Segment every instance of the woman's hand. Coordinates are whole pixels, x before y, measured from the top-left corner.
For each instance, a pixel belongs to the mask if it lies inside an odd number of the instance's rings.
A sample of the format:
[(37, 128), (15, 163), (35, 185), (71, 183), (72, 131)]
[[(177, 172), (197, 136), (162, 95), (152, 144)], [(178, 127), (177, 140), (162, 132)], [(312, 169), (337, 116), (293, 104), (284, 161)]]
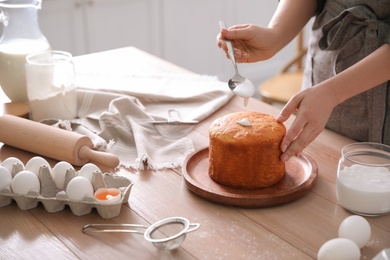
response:
[(324, 129), (333, 109), (337, 104), (337, 99), (330, 89), (323, 85), (305, 89), (292, 97), (282, 110), (277, 118), (277, 122), (285, 122), (296, 110), (296, 117), (281, 143), (281, 148), (282, 152), (281, 159), (283, 161), (287, 161), (294, 155), (299, 155), (322, 131)]
[(245, 63), (262, 61), (270, 58), (292, 41), (296, 35), (300, 32), (305, 25), (315, 14), (317, 7), (317, 0), (297, 0), (293, 1), (285, 0), (279, 0), (278, 6), (268, 26), (264, 27), (251, 24), (237, 25), (233, 26), (228, 29), (222, 29), (217, 37), (217, 43), (218, 47), (224, 50), (227, 56), (227, 47), (224, 39), (231, 40), (234, 47), (234, 53), (237, 62)]
[(244, 25), (236, 25), (227, 29), (222, 29), (217, 37), (217, 46), (225, 51), (228, 58), (227, 47), (224, 39), (229, 39), (232, 43), (234, 47), (234, 52), (236, 61), (243, 63), (255, 62), (268, 59), (272, 57), (278, 50), (275, 49), (276, 44), (273, 43), (276, 41), (276, 36), (273, 34), (272, 29), (255, 25), (249, 24)]

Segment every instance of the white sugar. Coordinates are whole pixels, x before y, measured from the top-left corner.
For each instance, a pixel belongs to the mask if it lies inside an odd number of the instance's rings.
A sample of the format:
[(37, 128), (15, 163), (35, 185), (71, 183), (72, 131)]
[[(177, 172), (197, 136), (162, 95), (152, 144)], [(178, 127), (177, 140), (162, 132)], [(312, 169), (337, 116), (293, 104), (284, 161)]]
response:
[(339, 170), (336, 193), (337, 198), (341, 204), (346, 208), (353, 211), (368, 214), (382, 214), (390, 211), (390, 171), (384, 167), (373, 167), (361, 165), (355, 165)]
[(343, 184), (349, 187), (360, 190), (365, 191), (377, 192), (382, 191), (390, 191), (390, 172), (387, 168), (383, 167), (373, 167), (361, 165), (353, 165), (353, 166), (345, 168), (339, 172), (339, 181), (343, 182)]

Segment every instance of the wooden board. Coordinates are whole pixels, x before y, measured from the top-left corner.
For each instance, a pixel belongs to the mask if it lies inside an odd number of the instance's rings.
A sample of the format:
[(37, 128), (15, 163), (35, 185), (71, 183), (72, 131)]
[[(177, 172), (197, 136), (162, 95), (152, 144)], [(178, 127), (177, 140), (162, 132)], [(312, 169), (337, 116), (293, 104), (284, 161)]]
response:
[(244, 189), (235, 189), (220, 185), (212, 180), (208, 175), (209, 157), (209, 149), (205, 148), (189, 155), (183, 163), (183, 174), (187, 188), (199, 196), (208, 200), (216, 202), (221, 204), (249, 208), (255, 208), (273, 206), (290, 202), (300, 198), (308, 193), (312, 189), (318, 174), (318, 169), (317, 165), (313, 159), (306, 155), (301, 155), (297, 157), (292, 157), (286, 164), (286, 175), (281, 181), (271, 187), (252, 190)]

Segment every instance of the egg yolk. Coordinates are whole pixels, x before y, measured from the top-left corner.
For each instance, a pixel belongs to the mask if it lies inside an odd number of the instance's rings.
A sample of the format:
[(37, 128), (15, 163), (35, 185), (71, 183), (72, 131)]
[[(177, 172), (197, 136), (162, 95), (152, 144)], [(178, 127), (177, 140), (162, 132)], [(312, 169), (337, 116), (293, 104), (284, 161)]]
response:
[(99, 200), (108, 200), (113, 198), (119, 195), (119, 191), (117, 190), (107, 190), (105, 191), (100, 192), (96, 194), (95, 193), (95, 198)]

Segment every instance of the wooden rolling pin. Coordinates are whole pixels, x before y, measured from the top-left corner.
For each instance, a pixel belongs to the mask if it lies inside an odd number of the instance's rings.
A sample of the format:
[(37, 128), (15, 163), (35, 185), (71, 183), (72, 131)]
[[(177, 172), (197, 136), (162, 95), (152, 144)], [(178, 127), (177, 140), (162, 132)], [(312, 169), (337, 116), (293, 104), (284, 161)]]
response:
[(119, 159), (114, 155), (107, 153), (93, 150), (93, 143), (89, 137), (73, 132), (54, 127), (26, 119), (11, 115), (4, 115), (0, 117), (0, 142), (24, 150), (61, 161), (66, 161), (77, 166), (81, 166), (90, 161), (103, 166), (111, 168), (116, 168), (119, 164)]

